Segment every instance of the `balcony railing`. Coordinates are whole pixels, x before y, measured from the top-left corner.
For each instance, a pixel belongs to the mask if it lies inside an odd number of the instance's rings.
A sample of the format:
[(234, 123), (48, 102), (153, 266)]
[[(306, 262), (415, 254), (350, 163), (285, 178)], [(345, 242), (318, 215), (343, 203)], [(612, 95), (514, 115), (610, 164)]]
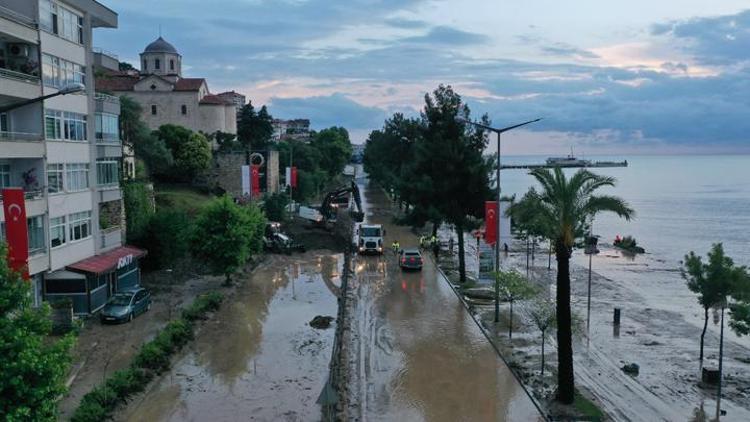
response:
[(95, 99), (101, 101), (113, 103), (117, 104), (121, 103), (119, 97), (102, 93), (96, 91), (95, 95)]
[[(36, 189), (28, 190), (24, 190), (24, 196), (26, 200), (33, 200), (42, 199), (44, 196), (45, 192), (45, 188), (34, 188)], [(0, 202), (2, 202), (3, 198), (2, 194), (2, 190), (0, 190)]]
[(32, 28), (36, 28), (37, 24), (34, 19), (24, 15), (18, 13), (12, 10), (2, 6), (0, 6), (0, 15), (14, 21), (30, 27)]
[(100, 248), (107, 248), (115, 246), (119, 246), (122, 242), (122, 234), (120, 226), (115, 226), (100, 230)]
[(28, 142), (42, 142), (42, 135), (38, 133), (12, 132), (0, 131), (0, 141), (5, 141)]
[(40, 79), (38, 70), (33, 70), (28, 73), (8, 69), (0, 67), (0, 77), (18, 80), (33, 83), (39, 83)]
[(95, 137), (98, 144), (107, 144), (118, 145), (121, 143), (118, 134), (111, 134), (107, 133), (97, 132)]
[(107, 56), (111, 58), (119, 61), (119, 58), (117, 54), (111, 52), (98, 47), (93, 47), (91, 52), (101, 54)]

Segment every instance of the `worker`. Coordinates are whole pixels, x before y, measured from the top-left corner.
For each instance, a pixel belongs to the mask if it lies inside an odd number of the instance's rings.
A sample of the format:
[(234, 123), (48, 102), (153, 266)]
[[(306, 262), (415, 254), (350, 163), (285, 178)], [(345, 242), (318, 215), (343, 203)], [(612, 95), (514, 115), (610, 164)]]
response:
[(394, 253), (394, 255), (398, 254), (399, 248), (400, 250), (400, 245), (398, 241), (399, 240), (394, 240), (391, 247)]
[(435, 247), (436, 244), (438, 244), (438, 240), (436, 236), (434, 235), (431, 236), (430, 242), (433, 247)]
[(423, 235), (419, 237), (419, 244), (420, 248), (424, 249), (425, 248), (425, 244), (427, 239), (426, 236)]

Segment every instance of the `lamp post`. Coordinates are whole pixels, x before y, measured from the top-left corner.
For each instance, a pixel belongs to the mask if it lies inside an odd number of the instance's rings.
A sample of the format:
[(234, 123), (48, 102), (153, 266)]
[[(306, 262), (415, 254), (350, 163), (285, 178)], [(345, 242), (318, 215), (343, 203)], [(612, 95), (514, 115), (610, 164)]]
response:
[[(465, 119), (458, 119), (461, 121), (492, 132), (497, 133), (497, 166), (496, 171), (497, 193), (497, 206), (498, 220), (496, 226), (495, 259), (495, 269), (498, 273), (500, 266), (500, 251), (499, 247), (500, 237), (500, 228), (499, 219), (501, 192), (500, 178), (501, 160), (501, 134), (520, 127), (543, 120), (539, 118), (518, 124), (502, 128), (495, 128)], [(499, 323), (499, 291), (497, 283), (495, 283), (495, 316), (494, 321)]]
[(5, 106), (0, 106), (0, 113), (4, 113), (14, 109), (55, 97), (57, 96), (70, 94), (80, 92), (85, 90), (85, 86), (80, 83), (72, 83), (65, 86), (59, 90), (55, 93), (15, 103)]

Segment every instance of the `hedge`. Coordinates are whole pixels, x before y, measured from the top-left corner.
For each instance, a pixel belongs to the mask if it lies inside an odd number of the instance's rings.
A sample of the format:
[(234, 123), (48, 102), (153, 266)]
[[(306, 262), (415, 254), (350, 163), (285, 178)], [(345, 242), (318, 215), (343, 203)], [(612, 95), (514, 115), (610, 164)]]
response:
[(154, 339), (144, 344), (136, 355), (128, 368), (116, 371), (101, 385), (96, 387), (84, 396), (70, 421), (77, 422), (96, 422), (108, 419), (118, 405), (126, 403), (130, 397), (144, 390), (149, 382), (156, 376), (169, 369), (172, 355), (177, 352), (190, 341), (194, 338), (195, 321), (206, 319), (208, 313), (218, 309), (223, 299), (223, 294), (212, 292), (197, 297), (190, 306), (183, 310), (181, 317), (168, 323), (157, 335)]

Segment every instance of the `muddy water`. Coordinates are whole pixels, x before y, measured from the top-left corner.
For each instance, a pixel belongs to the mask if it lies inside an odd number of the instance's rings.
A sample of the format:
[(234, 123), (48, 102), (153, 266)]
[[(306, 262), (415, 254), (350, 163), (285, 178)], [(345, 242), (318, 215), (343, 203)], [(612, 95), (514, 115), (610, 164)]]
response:
[[(356, 257), (355, 262), (356, 276), (351, 284), (357, 295), (352, 316), (352, 329), (356, 344), (351, 347), (351, 398), (350, 419), (371, 420), (487, 421), (510, 420), (534, 420), (540, 418), (533, 405), (511, 373), (496, 354), (448, 285), (428, 258), (422, 272), (404, 273), (398, 268), (394, 256), (387, 254), (383, 257)], [(416, 237), (406, 229), (389, 224), (390, 216), (384, 212), (389, 206), (384, 195), (376, 189), (366, 189), (365, 194), (369, 210), (367, 219), (372, 222), (384, 223), (387, 231), (386, 245), (398, 238), (402, 247), (416, 246)]]
[(343, 260), (340, 255), (311, 252), (303, 255), (285, 256), (271, 256), (230, 296), (216, 316), (204, 326), (189, 350), (160, 381), (127, 408), (121, 420), (144, 421), (320, 420), (320, 407), (315, 403), (327, 376), (335, 326), (323, 331), (314, 329), (307, 324), (317, 315), (336, 316), (340, 268)]

